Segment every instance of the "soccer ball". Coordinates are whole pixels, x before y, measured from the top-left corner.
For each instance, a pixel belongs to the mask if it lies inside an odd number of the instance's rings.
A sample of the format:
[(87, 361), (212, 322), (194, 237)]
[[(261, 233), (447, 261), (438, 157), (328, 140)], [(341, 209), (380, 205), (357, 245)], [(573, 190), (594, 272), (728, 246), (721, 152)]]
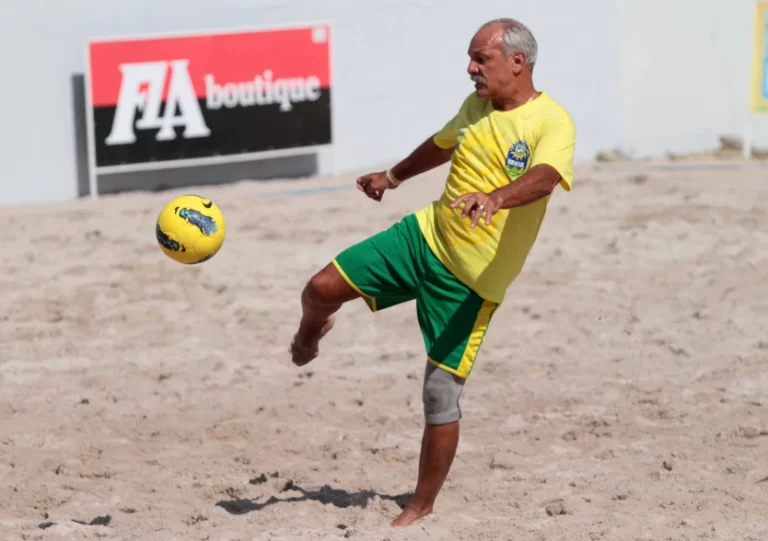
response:
[(226, 234), (226, 225), (221, 209), (210, 200), (196, 195), (185, 195), (176, 198), (167, 203), (159, 214), (156, 224), (156, 238), (163, 252), (174, 261), (185, 264), (196, 264), (210, 259), (218, 252), (222, 245)]

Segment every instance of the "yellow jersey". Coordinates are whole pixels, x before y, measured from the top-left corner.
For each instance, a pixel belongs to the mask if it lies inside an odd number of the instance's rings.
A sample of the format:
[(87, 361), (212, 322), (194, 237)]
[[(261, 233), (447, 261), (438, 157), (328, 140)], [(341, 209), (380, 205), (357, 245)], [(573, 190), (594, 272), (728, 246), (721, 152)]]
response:
[(501, 303), (510, 284), (519, 274), (538, 234), (550, 195), (526, 205), (497, 211), (488, 227), (482, 218), (474, 229), (470, 227), (470, 219), (461, 217), (462, 208), (450, 209), (451, 203), (462, 194), (473, 192), (488, 193), (515, 181), (530, 168), (540, 164), (549, 164), (561, 174), (560, 186), (570, 192), (573, 179), (573, 163), (576, 135), (574, 123), (565, 109), (543, 92), (533, 100), (510, 111), (495, 111), (491, 102), (472, 93), (464, 101), (456, 115), (434, 136), (435, 145), (446, 149), (454, 147), (449, 174), (441, 197), (416, 213), (421, 230), (434, 254), (455, 276), (482, 297), (493, 302)]

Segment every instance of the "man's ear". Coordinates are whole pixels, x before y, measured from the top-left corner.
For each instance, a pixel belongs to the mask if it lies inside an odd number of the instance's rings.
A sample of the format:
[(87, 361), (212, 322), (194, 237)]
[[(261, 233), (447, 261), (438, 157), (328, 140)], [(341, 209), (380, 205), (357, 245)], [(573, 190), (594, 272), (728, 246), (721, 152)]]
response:
[(526, 58), (523, 52), (519, 52), (509, 57), (508, 61), (512, 61), (512, 66), (513, 72), (516, 76), (523, 70), (526, 64)]

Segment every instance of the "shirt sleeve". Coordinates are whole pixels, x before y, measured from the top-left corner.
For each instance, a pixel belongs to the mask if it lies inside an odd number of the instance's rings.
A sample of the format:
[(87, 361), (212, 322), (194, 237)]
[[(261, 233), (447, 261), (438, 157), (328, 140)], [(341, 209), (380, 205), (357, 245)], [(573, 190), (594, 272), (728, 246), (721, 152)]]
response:
[(462, 129), (468, 125), (469, 121), (469, 110), (472, 105), (472, 94), (465, 99), (456, 115), (445, 124), (440, 131), (437, 132), (433, 138), (436, 145), (441, 148), (446, 149), (454, 147), (458, 141)]
[(531, 167), (543, 164), (551, 165), (561, 176), (560, 185), (567, 191), (571, 190), (573, 178), (573, 165), (575, 149), (576, 135), (575, 127), (571, 118), (567, 115), (545, 122), (542, 127), (542, 131), (533, 153)]

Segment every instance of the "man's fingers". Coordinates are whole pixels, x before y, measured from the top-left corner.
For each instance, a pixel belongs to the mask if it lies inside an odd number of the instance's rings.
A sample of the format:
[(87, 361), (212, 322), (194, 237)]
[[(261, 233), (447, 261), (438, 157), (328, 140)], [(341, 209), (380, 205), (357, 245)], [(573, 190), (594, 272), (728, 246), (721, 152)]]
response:
[(477, 224), (485, 210), (482, 206), (478, 206), (478, 207), (475, 213), (473, 214), (471, 223), (471, 227), (474, 228), (478, 225)]
[(374, 189), (372, 185), (372, 179), (369, 177), (362, 177), (357, 181), (358, 189), (366, 194), (366, 196), (377, 201), (381, 200), (383, 193), (383, 189)]
[(368, 178), (364, 178), (358, 185), (361, 191), (362, 191), (369, 197), (373, 197), (373, 191), (371, 188), (371, 179)]
[(483, 216), (486, 225), (490, 225), (495, 211), (493, 204), (484, 194), (474, 193), (467, 193), (456, 198), (450, 205), (451, 208), (456, 208), (463, 204), (464, 205), (461, 214), (462, 218), (470, 217), (471, 221), (470, 226), (475, 228)]
[(485, 223), (486, 221), (486, 226), (490, 226), (492, 220), (493, 214), (494, 213), (487, 209), (486, 210), (486, 218)]
[(464, 194), (455, 199), (454, 201), (451, 205), (451, 208), (456, 208), (470, 196), (470, 194)]
[(474, 213), (475, 209), (475, 201), (471, 200), (467, 200), (463, 208), (462, 213), (462, 217), (466, 218), (468, 216), (473, 213)]
[(473, 228), (477, 226), (483, 216), (485, 217), (485, 222), (486, 226), (490, 226), (495, 210), (492, 205), (489, 206), (483, 203), (478, 203), (477, 210), (473, 215), (471, 225)]

